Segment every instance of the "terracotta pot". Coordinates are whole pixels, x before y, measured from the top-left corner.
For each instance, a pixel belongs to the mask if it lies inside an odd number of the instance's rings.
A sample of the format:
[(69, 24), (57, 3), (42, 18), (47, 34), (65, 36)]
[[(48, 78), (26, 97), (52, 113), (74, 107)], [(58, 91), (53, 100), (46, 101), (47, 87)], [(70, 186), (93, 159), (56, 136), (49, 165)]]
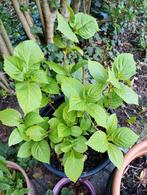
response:
[(121, 180), (125, 172), (126, 167), (130, 164), (130, 162), (137, 158), (146, 154), (147, 154), (147, 140), (146, 140), (142, 142), (138, 144), (137, 144), (131, 149), (130, 150), (125, 156), (124, 159), (124, 163), (121, 169), (117, 169), (115, 173), (112, 185), (112, 195), (120, 195)]
[[(62, 178), (55, 186), (53, 190), (53, 194), (55, 195), (59, 195), (59, 194), (64, 186), (67, 186), (65, 185), (71, 182), (68, 178)], [(79, 183), (80, 181), (81, 185), (85, 185), (89, 190), (91, 195), (96, 195), (95, 189), (94, 188), (91, 182), (87, 180), (81, 180), (80, 178)]]
[(17, 170), (18, 171), (22, 173), (20, 174), (22, 174), (24, 178), (26, 183), (26, 187), (31, 191), (27, 193), (29, 194), (27, 195), (35, 195), (34, 189), (33, 186), (30, 181), (27, 175), (23, 169), (18, 165), (16, 163), (9, 161), (5, 161), (7, 162), (7, 166), (11, 169)]

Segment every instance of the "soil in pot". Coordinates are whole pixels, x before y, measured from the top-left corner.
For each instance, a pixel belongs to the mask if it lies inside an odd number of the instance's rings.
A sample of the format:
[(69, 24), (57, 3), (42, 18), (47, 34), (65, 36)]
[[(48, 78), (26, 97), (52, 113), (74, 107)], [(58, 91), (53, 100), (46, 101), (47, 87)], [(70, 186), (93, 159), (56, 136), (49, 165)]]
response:
[(64, 189), (63, 187), (60, 193), (59, 192), (60, 195), (63, 194), (63, 191), (68, 189), (68, 191), (72, 192), (69, 194), (78, 195), (90, 195), (91, 193), (87, 187), (85, 186), (87, 185), (85, 185), (80, 182), (74, 183), (70, 182), (70, 183), (64, 186)]
[(147, 195), (147, 155), (137, 158), (130, 163), (127, 167), (125, 171), (125, 173), (122, 179), (121, 184), (121, 195)]

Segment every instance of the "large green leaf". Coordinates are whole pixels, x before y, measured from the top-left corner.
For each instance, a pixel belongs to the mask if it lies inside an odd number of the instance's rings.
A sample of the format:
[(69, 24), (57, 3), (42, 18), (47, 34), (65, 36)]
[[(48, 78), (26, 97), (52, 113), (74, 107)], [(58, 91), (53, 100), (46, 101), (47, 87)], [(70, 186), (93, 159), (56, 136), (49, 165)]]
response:
[(102, 131), (98, 130), (100, 131), (96, 131), (90, 138), (87, 143), (87, 145), (91, 147), (93, 149), (98, 152), (102, 152), (103, 153), (107, 151), (108, 147), (108, 142), (106, 134)]
[(108, 148), (108, 154), (109, 158), (114, 165), (119, 169), (122, 167), (123, 163), (123, 154), (119, 148), (113, 144), (109, 143)]
[(13, 79), (19, 81), (23, 81), (24, 79), (24, 74), (23, 70), (24, 66), (23, 60), (22, 60), (19, 58), (15, 56), (7, 56), (9, 57), (5, 57), (4, 60), (4, 69), (7, 74)]
[(39, 142), (34, 142), (31, 149), (32, 156), (36, 159), (40, 161), (45, 163), (49, 163), (50, 161), (50, 150), (48, 142), (45, 140), (43, 140)]
[(28, 142), (26, 142), (21, 145), (18, 152), (17, 156), (21, 158), (26, 158), (30, 156), (31, 156), (31, 152), (32, 142), (30, 141)]
[(84, 157), (83, 155), (73, 151), (72, 151), (68, 153), (66, 157), (66, 160), (64, 164), (64, 170), (66, 175), (71, 181), (76, 182), (80, 176), (83, 170), (84, 166)]
[(78, 40), (74, 32), (73, 32), (65, 18), (58, 12), (57, 15), (58, 25), (57, 30), (58, 30), (62, 33), (63, 33), (64, 36), (70, 40), (74, 42), (78, 42)]
[(69, 111), (75, 111), (73, 110), (78, 111), (85, 111), (86, 109), (86, 105), (84, 101), (84, 99), (83, 99), (79, 96), (71, 96), (69, 100)]
[(38, 84), (26, 81), (27, 82), (20, 83), (16, 83), (16, 95), (19, 103), (24, 113), (26, 114), (40, 107), (42, 97), (40, 88)]
[(106, 128), (107, 120), (107, 114), (104, 108), (96, 104), (90, 103), (89, 103), (86, 108), (87, 111), (91, 116), (92, 117), (94, 118), (98, 125), (103, 127)]
[(62, 75), (66, 75), (66, 71), (65, 70), (61, 65), (51, 61), (45, 61), (46, 64), (53, 70), (57, 73)]
[(23, 142), (23, 138), (22, 138), (20, 133), (18, 129), (16, 127), (11, 133), (9, 137), (8, 145), (10, 146), (15, 145), (21, 142), (22, 140)]
[(103, 90), (102, 86), (98, 86), (97, 84), (88, 84), (85, 86), (85, 90), (86, 102), (89, 103), (94, 103), (98, 102), (98, 101), (102, 96), (102, 88)]
[(107, 72), (103, 66), (99, 63), (98, 62), (89, 60), (88, 63), (88, 68), (90, 72), (90, 73), (98, 83), (100, 83), (105, 84), (107, 80), (107, 76), (108, 78), (107, 73)]
[(78, 80), (74, 78), (66, 78), (62, 83), (61, 87), (64, 94), (67, 98), (70, 98), (72, 96), (82, 96), (83, 94), (84, 87), (79, 80)]
[(139, 137), (137, 134), (136, 134), (130, 129), (126, 127), (121, 127), (117, 129), (111, 134), (111, 139), (114, 144), (124, 148), (127, 148), (132, 147), (133, 143), (134, 145), (135, 143)]
[(5, 125), (14, 127), (12, 126), (18, 126), (21, 122), (21, 116), (19, 112), (13, 109), (9, 109), (10, 108), (0, 111), (0, 121)]
[(122, 83), (120, 83), (120, 88), (116, 88), (114, 89), (115, 93), (123, 99), (126, 103), (130, 104), (134, 104), (138, 105), (138, 95), (130, 88)]
[(25, 62), (27, 67), (40, 62), (43, 60), (44, 60), (44, 55), (43, 53), (35, 41), (30, 40), (26, 40), (28, 41), (25, 41), (19, 44), (14, 50), (14, 56), (16, 56), (20, 58)]
[(26, 130), (26, 134), (31, 140), (36, 141), (40, 141), (44, 139), (47, 135), (47, 131), (45, 130), (41, 127), (37, 125), (33, 125), (35, 126), (30, 127)]
[(76, 34), (80, 35), (82, 38), (87, 39), (88, 39), (94, 35), (99, 30), (97, 22), (95, 18), (89, 15), (83, 13), (79, 13), (75, 15), (75, 19), (73, 24), (72, 25), (73, 29), (74, 28)]
[(118, 55), (114, 62), (112, 66), (113, 70), (114, 71), (117, 78), (121, 80), (127, 80), (136, 73), (136, 64), (134, 60), (133, 55), (129, 53), (123, 53), (119, 55)]

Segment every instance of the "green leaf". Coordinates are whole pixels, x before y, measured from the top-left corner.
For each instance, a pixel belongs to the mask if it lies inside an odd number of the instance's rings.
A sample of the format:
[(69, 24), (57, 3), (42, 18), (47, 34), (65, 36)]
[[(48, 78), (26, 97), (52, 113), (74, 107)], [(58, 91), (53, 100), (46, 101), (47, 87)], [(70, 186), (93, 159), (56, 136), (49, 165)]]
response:
[(31, 152), (32, 142), (30, 141), (31, 142), (26, 142), (21, 145), (18, 152), (17, 156), (21, 158), (26, 158), (30, 156), (31, 156)]
[(108, 82), (110, 82), (114, 87), (119, 88), (120, 88), (120, 84), (118, 80), (115, 76), (114, 72), (109, 69), (108, 70)]
[(114, 89), (115, 93), (123, 99), (126, 103), (130, 104), (134, 104), (138, 105), (138, 95), (130, 88), (122, 83), (120, 83), (120, 87), (119, 89), (117, 88)]
[(22, 140), (23, 142), (23, 138), (22, 138), (20, 133), (18, 129), (16, 127), (11, 133), (9, 137), (8, 145), (10, 146), (15, 145), (21, 142)]
[(65, 137), (69, 136), (71, 133), (71, 128), (67, 127), (64, 123), (59, 123), (57, 127), (58, 131), (58, 136), (62, 138)]
[(66, 72), (64, 68), (59, 64), (49, 61), (45, 61), (46, 64), (53, 70), (57, 73), (62, 75), (66, 75)]
[(9, 109), (10, 108), (0, 111), (0, 121), (5, 125), (14, 127), (12, 126), (18, 126), (21, 122), (21, 116), (19, 112), (13, 109)]
[(32, 78), (31, 76), (31, 81), (33, 81), (37, 83), (46, 84), (48, 84), (49, 83), (48, 78), (46, 71), (40, 70), (38, 70), (33, 76)]
[(113, 144), (109, 143), (108, 148), (108, 154), (109, 158), (114, 165), (119, 169), (122, 167), (123, 163), (123, 154), (119, 148)]
[(42, 94), (42, 98), (40, 108), (41, 106), (41, 108), (46, 106), (49, 102), (49, 100), (50, 100), (48, 96), (44, 94)]
[(59, 30), (65, 37), (74, 42), (78, 42), (78, 40), (74, 32), (73, 32), (65, 18), (58, 12), (57, 15), (58, 25), (57, 30)]
[(21, 136), (24, 141), (30, 141), (30, 139), (26, 134), (26, 126), (23, 124), (21, 124), (17, 127), (19, 132)]
[(65, 142), (62, 142), (58, 144), (55, 145), (55, 152), (58, 154), (62, 154), (64, 152), (65, 153), (70, 151), (72, 147), (72, 146), (71, 142), (67, 141), (63, 141)]
[(25, 118), (25, 125), (28, 127), (33, 125), (38, 124), (44, 121), (43, 118), (39, 115), (40, 114), (35, 112), (31, 112), (27, 114)]
[(91, 126), (91, 119), (87, 117), (88, 118), (84, 117), (83, 117), (80, 122), (80, 128), (84, 131), (90, 130)]
[(86, 143), (87, 141), (85, 137), (81, 136), (79, 137), (75, 140), (74, 141), (73, 148), (76, 152), (81, 153), (82, 153), (86, 152), (88, 148)]
[(71, 181), (76, 182), (80, 176), (83, 170), (84, 166), (84, 159), (83, 155), (73, 151), (72, 151), (68, 153), (66, 160), (64, 164), (64, 170), (66, 175)]
[(107, 122), (107, 126), (106, 131), (107, 129), (107, 134), (110, 134), (117, 129), (118, 123), (117, 117), (116, 114), (113, 114), (109, 116)]
[(69, 22), (70, 20), (70, 24), (74, 23), (75, 17), (74, 11), (73, 10), (70, 5), (70, 4), (65, 1), (66, 7), (70, 15)]
[(75, 29), (75, 33), (81, 36), (82, 38), (87, 39), (91, 38), (96, 32), (98, 32), (99, 29), (98, 26), (97, 22), (95, 18), (87, 14), (81, 13), (79, 13), (75, 15), (75, 19), (73, 24), (72, 25), (73, 29)]
[(27, 82), (20, 83), (16, 83), (16, 95), (19, 103), (21, 107), (25, 114), (26, 114), (40, 107), (42, 97), (41, 92), (39, 85), (35, 83), (29, 82), (25, 81)]
[(103, 153), (107, 151), (108, 147), (108, 142), (107, 137), (105, 133), (103, 131), (99, 130), (100, 131), (96, 131), (90, 138), (87, 143), (87, 145), (93, 149), (98, 152), (102, 152)]
[(83, 94), (84, 87), (80, 81), (74, 78), (66, 78), (62, 83), (61, 87), (64, 94), (67, 98), (70, 98), (72, 96), (78, 96), (76, 95), (82, 96)]
[(90, 72), (90, 73), (98, 83), (100, 83), (105, 84), (107, 80), (107, 72), (103, 66), (99, 63), (98, 62), (89, 60), (88, 63), (88, 68)]
[(24, 64), (23, 60), (22, 60), (19, 58), (15, 56), (7, 56), (9, 57), (5, 57), (4, 60), (4, 69), (7, 74), (13, 79), (19, 81), (23, 81), (24, 79), (24, 69), (23, 71), (24, 67), (23, 69)]
[(76, 119), (77, 114), (76, 111), (73, 111), (69, 112), (69, 105), (67, 104), (64, 108), (62, 112), (63, 116), (63, 118), (66, 122), (68, 124), (74, 124)]
[(57, 83), (54, 79), (50, 78), (48, 78), (48, 84), (42, 85), (41, 87), (42, 91), (46, 92), (44, 93), (55, 94), (59, 94), (60, 92), (59, 91), (59, 87)]
[(43, 140), (39, 142), (34, 142), (31, 149), (32, 156), (39, 161), (46, 163), (49, 163), (50, 161), (50, 150), (48, 142), (45, 140)]
[(25, 62), (27, 66), (32, 66), (30, 65), (36, 64), (44, 60), (44, 55), (43, 53), (35, 41), (29, 40), (25, 41), (24, 41), (17, 46), (14, 50), (14, 56), (16, 56), (23, 60)]
[(71, 127), (71, 135), (75, 137), (79, 137), (82, 133), (82, 129), (78, 126), (75, 126)]
[(115, 109), (122, 105), (123, 103), (122, 97), (121, 99), (114, 91), (113, 91), (109, 93), (107, 97), (106, 95), (104, 98), (104, 106), (107, 107), (114, 109)]
[(40, 141), (44, 139), (47, 135), (47, 131), (45, 130), (41, 127), (37, 125), (35, 125), (31, 127), (26, 130), (26, 134), (31, 140), (36, 141)]
[(112, 142), (116, 145), (124, 148), (128, 148), (133, 146), (136, 142), (138, 140), (139, 136), (136, 134), (130, 129), (126, 127), (121, 127), (117, 129), (111, 134), (110, 138), (111, 137)]
[(136, 72), (136, 64), (134, 60), (133, 55), (129, 53), (124, 53), (119, 55), (118, 55), (116, 59), (115, 57), (115, 60), (112, 66), (113, 70), (114, 71), (117, 78), (121, 80), (127, 80), (131, 78), (129, 77), (132, 77)]
[(87, 64), (87, 60), (81, 60), (81, 61), (73, 65), (70, 72), (71, 72), (71, 74), (75, 72), (81, 68), (85, 65)]
[(107, 120), (107, 114), (104, 108), (96, 104), (90, 103), (87, 105), (87, 109), (86, 107), (88, 114), (89, 112), (90, 116), (94, 118), (98, 125), (103, 127), (106, 128)]
[(85, 90), (86, 102), (89, 103), (94, 103), (98, 102), (98, 101), (102, 96), (102, 88), (103, 90), (102, 86), (98, 86), (97, 84), (88, 84), (85, 86)]
[(55, 35), (54, 38), (54, 43), (58, 48), (62, 48), (60, 49), (66, 48), (66, 43), (64, 43), (62, 37), (59, 35)]
[(81, 111), (85, 111), (86, 109), (86, 105), (84, 101), (84, 99), (83, 99), (78, 96), (72, 96), (71, 98), (70, 96), (69, 103), (69, 111), (74, 111), (72, 110)]

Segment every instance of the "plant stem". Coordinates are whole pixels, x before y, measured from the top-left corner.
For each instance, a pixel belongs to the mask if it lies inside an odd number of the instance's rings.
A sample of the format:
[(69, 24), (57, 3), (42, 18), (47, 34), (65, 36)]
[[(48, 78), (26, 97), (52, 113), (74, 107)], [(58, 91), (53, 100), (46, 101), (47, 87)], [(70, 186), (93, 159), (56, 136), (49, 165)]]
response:
[(7, 56), (11, 55), (10, 54), (6, 44), (0, 32), (0, 52), (2, 56), (2, 57)]

